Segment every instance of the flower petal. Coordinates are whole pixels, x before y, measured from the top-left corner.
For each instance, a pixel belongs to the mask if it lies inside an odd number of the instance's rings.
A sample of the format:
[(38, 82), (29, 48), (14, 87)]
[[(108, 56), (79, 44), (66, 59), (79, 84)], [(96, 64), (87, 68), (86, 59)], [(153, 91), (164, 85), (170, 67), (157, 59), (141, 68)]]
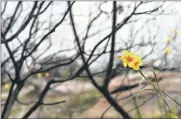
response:
[(127, 62), (125, 62), (123, 63), (124, 67), (127, 67)]

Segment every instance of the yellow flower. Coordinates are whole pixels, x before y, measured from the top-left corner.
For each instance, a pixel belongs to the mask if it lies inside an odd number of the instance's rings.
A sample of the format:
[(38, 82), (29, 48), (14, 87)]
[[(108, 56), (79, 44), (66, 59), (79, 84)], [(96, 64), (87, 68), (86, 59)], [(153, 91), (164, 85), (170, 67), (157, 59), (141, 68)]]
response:
[(5, 89), (8, 89), (9, 87), (8, 83), (7, 85), (6, 83), (4, 86)]
[(133, 60), (135, 56), (133, 52), (129, 52), (126, 50), (125, 49), (123, 56), (122, 55), (121, 59), (123, 62), (124, 67), (128, 67), (127, 66), (131, 67), (131, 65), (130, 65)]
[(168, 39), (168, 43), (171, 43), (172, 39), (170, 36)]
[(137, 56), (136, 56), (132, 62), (130, 64), (132, 69), (133, 68), (135, 70), (139, 70), (140, 68), (141, 65), (142, 67), (142, 62), (141, 57)]
[(47, 79), (50, 75), (50, 73), (48, 72), (47, 73), (46, 71), (45, 76)]
[(167, 47), (165, 50), (165, 54), (167, 55), (171, 53), (172, 52), (171, 48)]
[(39, 79), (42, 78), (42, 73), (38, 73), (37, 75), (37, 79), (38, 77)]
[(137, 56), (132, 52), (130, 52), (126, 50), (125, 50), (123, 54), (123, 56), (118, 56), (117, 58), (122, 60), (124, 67), (128, 67), (127, 66), (134, 69), (135, 70), (139, 70), (139, 69), (142, 64), (142, 62), (141, 57)]

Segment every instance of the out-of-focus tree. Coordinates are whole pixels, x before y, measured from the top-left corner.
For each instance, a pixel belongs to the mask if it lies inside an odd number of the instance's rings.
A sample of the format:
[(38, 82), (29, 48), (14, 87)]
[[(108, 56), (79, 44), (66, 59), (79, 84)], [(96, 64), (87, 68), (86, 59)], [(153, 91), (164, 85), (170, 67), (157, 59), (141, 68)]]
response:
[[(95, 2), (93, 10), (88, 13), (86, 17), (87, 18), (85, 23), (81, 22), (82, 26), (80, 26), (76, 21), (80, 16), (84, 18), (84, 15), (76, 15), (74, 7), (78, 2), (59, 2), (46, 1), (24, 2), (21, 1), (13, 3), (13, 10), (11, 10), (10, 2), (2, 2), (1, 20), (2, 18), (1, 42), (5, 55), (3, 58), (1, 65), (3, 71), (2, 75), (6, 74), (8, 77), (11, 84), (6, 101), (3, 107), (1, 118), (3, 119), (8, 118), (13, 107), (16, 101), (20, 101), (17, 98), (20, 92), (30, 79), (35, 80), (37, 79), (31, 77), (41, 73), (51, 72), (50, 76), (59, 76), (62, 72), (66, 73), (66, 76), (60, 76), (63, 78), (58, 79), (50, 78), (43, 89), (39, 93), (38, 98), (24, 115), (22, 118), (27, 118), (39, 107), (45, 105), (54, 105), (65, 102), (63, 101), (55, 102), (50, 104), (44, 103), (44, 99), (52, 84), (61, 83), (77, 79), (80, 77), (87, 77), (92, 83), (98, 91), (102, 93), (107, 100), (123, 118), (130, 119), (131, 117), (118, 103), (111, 95), (108, 89), (108, 87), (112, 78), (117, 75), (117, 70), (122, 63), (116, 64), (114, 59), (116, 55), (125, 50), (138, 51), (142, 54), (143, 60), (154, 54), (156, 44), (160, 44), (157, 39), (160, 31), (159, 25), (152, 26), (154, 30), (151, 30), (149, 25), (153, 25), (156, 18), (162, 15), (167, 15), (172, 13), (165, 11), (165, 2), (159, 2), (157, 3), (144, 1), (124, 3), (115, 1), (111, 2), (103, 1), (105, 2)], [(58, 51), (48, 52), (53, 47), (57, 47), (52, 41), (53, 33), (57, 31), (57, 29), (63, 27), (63, 30), (72, 35), (66, 35), (67, 39), (60, 39), (62, 43), (67, 42), (73, 44), (73, 48), (66, 48), (61, 44)], [(92, 72), (91, 70), (98, 60), (102, 60), (103, 66), (103, 71), (96, 71)], [(105, 74), (101, 85), (97, 83), (94, 76), (95, 76), (101, 73)], [(63, 12), (54, 13), (53, 9), (56, 5), (60, 6), (58, 10)], [(121, 32), (127, 25), (132, 25), (129, 31)], [(161, 70), (169, 70), (166, 66), (161, 69), (154, 65), (153, 68)], [(131, 70), (127, 68), (120, 68), (124, 71)], [(167, 57), (163, 54), (164, 58), (160, 59), (166, 61)], [(128, 37), (125, 37), (125, 32), (129, 32)], [(108, 60), (104, 61), (100, 58), (105, 58)], [(146, 18), (140, 17), (144, 15), (147, 16)], [(157, 57), (155, 61), (161, 60)], [(5, 80), (4, 75), (1, 80)], [(150, 50), (145, 51), (146, 47)], [(69, 29), (65, 29), (68, 25)], [(70, 55), (71, 52), (74, 55)], [(48, 58), (46, 55), (47, 52)]]

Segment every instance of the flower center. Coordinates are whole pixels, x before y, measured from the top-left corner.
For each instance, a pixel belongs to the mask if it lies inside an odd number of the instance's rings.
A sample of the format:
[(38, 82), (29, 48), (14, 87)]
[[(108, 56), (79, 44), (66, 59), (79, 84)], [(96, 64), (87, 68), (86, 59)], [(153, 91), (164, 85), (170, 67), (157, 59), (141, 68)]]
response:
[(127, 59), (128, 62), (130, 62), (134, 59), (132, 57), (128, 56)]
[(134, 65), (137, 66), (138, 66), (138, 61), (134, 62)]

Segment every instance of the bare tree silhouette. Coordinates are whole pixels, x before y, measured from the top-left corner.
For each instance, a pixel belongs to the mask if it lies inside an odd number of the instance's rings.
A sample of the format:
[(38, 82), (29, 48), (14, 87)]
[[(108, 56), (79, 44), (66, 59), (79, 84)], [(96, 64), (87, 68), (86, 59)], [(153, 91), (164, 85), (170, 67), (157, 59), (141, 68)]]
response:
[[(143, 40), (139, 43), (134, 42), (137, 35), (142, 29), (149, 22), (154, 20), (154, 17), (147, 19), (143, 26), (130, 36), (131, 40), (126, 42), (122, 41), (120, 43), (122, 47), (116, 48), (116, 44), (119, 44), (116, 35), (122, 28), (128, 24), (133, 24), (140, 20), (131, 19), (141, 15), (155, 15), (155, 17), (164, 14), (164, 8), (162, 8), (165, 2), (159, 3), (155, 8), (151, 8), (148, 10), (143, 11), (137, 10), (141, 7), (150, 3), (151, 2), (133, 2), (134, 6), (131, 12), (127, 14), (122, 20), (118, 20), (118, 16), (121, 16), (124, 9), (124, 7), (116, 1), (112, 1), (112, 10), (109, 12), (103, 10), (102, 6), (108, 2), (99, 2), (95, 15), (92, 17), (93, 12), (89, 14), (90, 19), (83, 34), (83, 37), (79, 35), (76, 25), (74, 10), (73, 8), (76, 3), (75, 1), (72, 2), (68, 1), (67, 6), (63, 13), (59, 16), (57, 22), (53, 17), (52, 9), (56, 3), (52, 2), (38, 1), (32, 2), (27, 10), (23, 9), (26, 3), (21, 1), (17, 2), (14, 9), (11, 14), (7, 13), (8, 2), (2, 2), (3, 6), (1, 14), (2, 23), (1, 38), (2, 38), (1, 43), (3, 47), (7, 52), (8, 56), (3, 59), (1, 65), (2, 72), (1, 73), (2, 78), (1, 81), (6, 82), (4, 75), (7, 75), (11, 84), (8, 96), (4, 105), (1, 117), (3, 119), (8, 118), (16, 101), (19, 101), (17, 97), (22, 89), (31, 77), (32, 76), (38, 73), (43, 73), (57, 68), (70, 66), (70, 64), (75, 64), (77, 60), (81, 60), (81, 66), (70, 69), (71, 75), (65, 79), (52, 79), (48, 80), (46, 85), (40, 94), (37, 101), (34, 101), (33, 106), (26, 112), (22, 118), (26, 119), (39, 107), (45, 105), (54, 105), (66, 102), (63, 100), (48, 104), (43, 102), (44, 99), (52, 84), (63, 83), (72, 80), (74, 80), (79, 77), (88, 77), (97, 90), (99, 91), (124, 119), (130, 119), (132, 118), (118, 103), (110, 94), (117, 91), (109, 92), (108, 87), (112, 78), (117, 74), (113, 71), (120, 69), (120, 64), (115, 65), (114, 59), (116, 54), (124, 50), (129, 50), (138, 46), (140, 47), (150, 46), (151, 48), (150, 52), (142, 57), (143, 59), (147, 58), (154, 50), (156, 44), (155, 39), (158, 34), (149, 37), (147, 43)], [(43, 55), (52, 47), (51, 36), (60, 26), (67, 22), (67, 21), (72, 30), (74, 38), (73, 43), (75, 47), (73, 48), (61, 49), (52, 53), (47, 58), (43, 58), (43, 62), (40, 62)], [(91, 49), (87, 50), (86, 47), (87, 42), (93, 37), (105, 29), (99, 30), (95, 32), (92, 32), (92, 28), (94, 24), (103, 14), (112, 21), (109, 33), (105, 34), (103, 38), (98, 39), (98, 42)], [(98, 71), (93, 73), (90, 69), (93, 63), (105, 55), (109, 56), (107, 67), (102, 71)], [(101, 73), (105, 74), (102, 85), (99, 85), (93, 77)], [(67, 54), (71, 51), (75, 51), (74, 55), (60, 59), (55, 61), (54, 58), (62, 53)], [(119, 91), (129, 90), (137, 86), (137, 85), (126, 87), (122, 86)], [(47, 13), (50, 13), (49, 19), (39, 20), (43, 15), (47, 15)], [(162, 68), (153, 66), (153, 68), (161, 70), (170, 70), (166, 66)], [(38, 63), (39, 68), (31, 68)], [(40, 47), (44, 44), (44, 49), (42, 52)], [(21, 15), (26, 13), (23, 19)], [(167, 55), (163, 58), (167, 61)], [(22, 34), (27, 34), (23, 38)], [(28, 69), (26, 73), (23, 70)], [(16, 47), (12, 45), (16, 43)], [(86, 71), (86, 75), (82, 73)], [(149, 27), (147, 32), (150, 32)], [(145, 64), (142, 68), (146, 67)], [(130, 69), (124, 69), (125, 71)], [(158, 31), (159, 27), (156, 28)]]

